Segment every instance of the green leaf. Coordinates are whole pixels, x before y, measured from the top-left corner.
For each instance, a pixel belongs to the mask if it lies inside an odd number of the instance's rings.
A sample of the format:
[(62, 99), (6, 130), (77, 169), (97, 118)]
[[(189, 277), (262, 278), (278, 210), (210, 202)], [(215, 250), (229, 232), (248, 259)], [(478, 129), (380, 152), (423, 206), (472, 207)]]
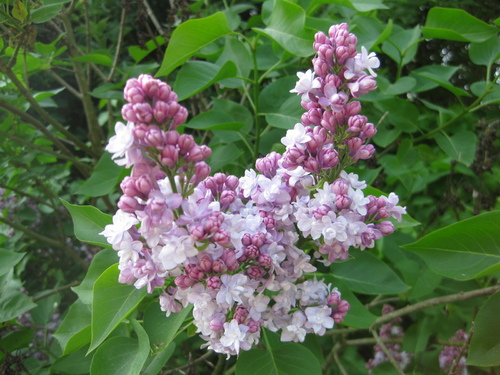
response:
[(364, 46), (368, 51), (385, 41), (391, 34), (393, 25), (392, 20), (388, 21), (387, 25), (382, 24), (377, 18), (358, 15), (354, 17), (350, 25), (350, 32), (354, 33), (357, 37), (359, 46)]
[(78, 286), (71, 289), (79, 296), (81, 301), (86, 305), (90, 305), (92, 302), (92, 293), (94, 284), (97, 279), (107, 268), (116, 263), (117, 259), (117, 255), (115, 251), (111, 249), (105, 249), (98, 252), (93, 258), (89, 268), (85, 277), (81, 284)]
[(471, 90), (476, 96), (480, 96), (484, 94), (487, 89), (488, 93), (486, 94), (481, 102), (483, 105), (496, 103), (500, 103), (500, 85), (493, 83), (488, 84), (484, 81), (480, 81), (478, 82), (474, 82), (471, 86)]
[(442, 77), (442, 76), (427, 72), (421, 71), (417, 73), (416, 71), (412, 73), (414, 73), (418, 75), (436, 83), (440, 86), (448, 90), (457, 96), (466, 96), (470, 97), (471, 96), (468, 92), (464, 90), (454, 86), (449, 82)]
[(475, 152), (476, 151), (477, 137), (472, 131), (462, 130), (451, 136), (450, 136), (443, 132), (436, 135), (435, 138), (438, 145), (445, 153), (449, 155), (451, 159), (462, 163), (468, 166), (470, 166), (474, 160)]
[(195, 117), (184, 126), (188, 128), (207, 130), (238, 130), (244, 127), (245, 123), (234, 121), (232, 117), (224, 112), (220, 111), (215, 111), (207, 111), (200, 114)]
[[(238, 159), (245, 151), (242, 147), (238, 147), (235, 143), (231, 142), (214, 148), (211, 157), (207, 160), (209, 160), (209, 164), (212, 168), (212, 172), (219, 171), (224, 167), (231, 164), (236, 162)], [(217, 134), (224, 133), (229, 133), (231, 134), (235, 132), (222, 132), (222, 131)], [(226, 157), (231, 154), (230, 158)]]
[(296, 124), (300, 122), (301, 116), (304, 112), (304, 110), (300, 104), (300, 96), (291, 96), (281, 105), (278, 111), (271, 113), (266, 113), (265, 117), (268, 124), (274, 127), (282, 129), (292, 129)]
[(117, 165), (111, 158), (111, 154), (105, 152), (101, 157), (94, 169), (89, 179), (75, 191), (76, 194), (80, 194), (92, 197), (96, 197), (103, 196), (111, 192), (115, 187), (119, 177), (123, 169), (123, 167)]
[(89, 374), (90, 370), (91, 363), (94, 353), (87, 356), (86, 353), (88, 347), (83, 347), (78, 350), (68, 355), (57, 358), (50, 368), (51, 370), (50, 374)]
[(156, 375), (160, 373), (162, 369), (170, 358), (174, 352), (176, 346), (173, 341), (168, 347), (160, 352), (155, 354), (154, 356), (150, 356), (142, 370), (141, 375)]
[(387, 6), (383, 5), (382, 0), (314, 0), (311, 5), (312, 8), (313, 4), (315, 6), (322, 4), (333, 4), (346, 7), (352, 9), (356, 10), (360, 12), (368, 12), (372, 10), (381, 9), (387, 9)]
[(434, 38), (466, 42), (483, 42), (497, 34), (497, 28), (486, 23), (480, 20), (461, 9), (456, 9), (435, 7), (430, 10), (427, 16), (426, 23), (422, 30), (425, 38)]
[(19, 253), (11, 251), (10, 251), (0, 248), (0, 276), (4, 275), (22, 259), (26, 253)]
[(99, 234), (104, 230), (105, 226), (112, 223), (112, 219), (111, 215), (105, 214), (93, 206), (80, 206), (71, 204), (62, 199), (60, 199), (71, 215), (73, 220), (75, 236), (81, 241), (103, 247), (110, 247), (105, 238), (105, 237)]
[(173, 313), (167, 318), (165, 311), (161, 311), (158, 301), (153, 301), (147, 308), (144, 314), (144, 328), (149, 337), (150, 343), (153, 348), (158, 347), (166, 348), (172, 342), (177, 332), (192, 309), (192, 305), (190, 305), (178, 313)]
[(354, 249), (349, 252), (355, 259), (339, 263), (333, 263), (331, 266), (332, 274), (338, 279), (342, 280), (352, 291), (367, 294), (395, 294), (404, 292), (410, 288), (403, 282), (390, 267), (369, 252)]
[(13, 4), (12, 12), (12, 16), (21, 22), (23, 22), (27, 16), (28, 14), (27, 10), (24, 4), (21, 0), (15, 0)]
[(26, 348), (30, 348), (30, 342), (34, 336), (34, 329), (28, 329), (22, 328), (18, 331), (13, 331), (4, 333), (0, 339), (0, 346), (3, 350), (0, 353), (0, 364), (7, 353), (3, 352), (5, 351), (8, 353), (19, 349)]
[(125, 318), (134, 310), (146, 294), (146, 289), (136, 289), (134, 286), (118, 283), (119, 271), (116, 264), (109, 267), (95, 282), (93, 292), (91, 327), (91, 344), (89, 350), (91, 352), (100, 345), (117, 326)]
[(15, 318), (29, 310), (37, 306), (26, 294), (15, 291), (11, 291), (13, 292), (2, 294), (0, 301), (0, 306), (3, 306), (0, 310), (0, 322), (4, 322)]
[(467, 365), (490, 367), (500, 365), (500, 323), (498, 317), (498, 313), (500, 310), (500, 292), (498, 292), (489, 297), (479, 311), (475, 320), (475, 324), (474, 333), (471, 340), (467, 361)]
[(419, 112), (416, 106), (408, 101), (398, 98), (390, 98), (392, 99), (379, 100), (373, 104), (383, 113), (388, 112), (387, 117), (388, 122), (393, 125), (398, 130), (408, 133), (412, 133), (418, 131), (419, 121), (418, 122)]
[(471, 61), (478, 65), (491, 66), (497, 60), (500, 58), (500, 41), (497, 36), (495, 36), (481, 43), (471, 43), (470, 45), (469, 54)]
[(58, 15), (62, 8), (62, 4), (46, 4), (34, 10), (31, 13), (31, 19), (33, 23), (38, 24), (46, 22)]
[(184, 100), (200, 92), (206, 88), (223, 79), (236, 76), (237, 72), (236, 66), (233, 61), (228, 61), (221, 66), (203, 61), (192, 61), (184, 64), (177, 75), (173, 90), (177, 93), (179, 100)]
[(141, 337), (137, 340), (129, 337), (119, 336), (111, 338), (102, 344), (95, 353), (92, 360), (90, 371), (90, 375), (138, 375), (149, 353), (149, 346), (144, 351), (144, 347), (141, 343)]
[(412, 29), (403, 30), (392, 35), (382, 44), (382, 51), (387, 54), (398, 64), (403, 65), (407, 64), (415, 57), (421, 32), (420, 27), (418, 25)]
[(253, 65), (252, 55), (247, 44), (235, 37), (231, 36), (227, 36), (223, 50), (216, 62), (217, 65), (222, 66), (230, 61), (236, 65), (237, 71), (237, 78), (233, 78), (225, 79), (220, 82), (220, 85), (224, 87), (237, 88), (242, 88), (246, 82), (240, 78), (248, 78)]
[(74, 61), (89, 63), (91, 63), (108, 66), (112, 66), (113, 62), (111, 57), (107, 55), (99, 53), (91, 53), (84, 55), (73, 58)]
[(403, 245), (402, 247), (415, 253), (421, 257), (432, 270), (438, 274), (459, 280), (467, 280), (488, 275), (500, 270), (500, 211), (491, 211), (459, 222), (433, 232), (411, 244)]
[(236, 365), (236, 374), (239, 375), (301, 375), (306, 374), (310, 375), (321, 374), (321, 366), (317, 358), (306, 348), (298, 344), (291, 343), (287, 343), (271, 350), (265, 350), (253, 349), (249, 351), (240, 351)]
[(417, 85), (413, 91), (417, 93), (427, 91), (439, 86), (439, 83), (434, 80), (429, 80), (428, 78), (424, 78), (427, 74), (433, 78), (439, 77), (441, 81), (447, 83), (451, 78), (457, 71), (460, 68), (458, 67), (439, 65), (428, 65), (413, 71), (410, 75), (417, 80)]
[(389, 85), (383, 92), (386, 94), (391, 95), (397, 95), (404, 94), (411, 91), (416, 85), (416, 80), (412, 77), (407, 76), (401, 78), (393, 84)]
[(225, 14), (220, 11), (211, 16), (205, 18), (189, 20), (178, 26), (173, 32), (170, 40), (161, 67), (155, 76), (163, 76), (167, 75), (190, 58), (196, 52), (223, 36), (232, 33), (228, 26)]
[(87, 305), (85, 305), (79, 298), (70, 308), (66, 316), (53, 336), (58, 340), (64, 355), (66, 355), (75, 351), (90, 343), (91, 337), (91, 331), (90, 327), (91, 321), (91, 313)]
[(253, 28), (254, 31), (267, 36), (277, 42), (283, 48), (287, 51), (299, 57), (306, 57), (311, 55), (315, 52), (312, 47), (312, 43), (314, 39), (314, 30), (305, 27), (305, 21), (306, 15), (304, 9), (300, 6), (284, 0), (276, 0), (268, 23), (266, 29), (258, 28)]
[(143, 48), (136, 46), (129, 47), (128, 50), (129, 53), (136, 63), (138, 63), (144, 59), (148, 54), (160, 47), (164, 45), (167, 42), (163, 36), (158, 36), (153, 40), (148, 41)]

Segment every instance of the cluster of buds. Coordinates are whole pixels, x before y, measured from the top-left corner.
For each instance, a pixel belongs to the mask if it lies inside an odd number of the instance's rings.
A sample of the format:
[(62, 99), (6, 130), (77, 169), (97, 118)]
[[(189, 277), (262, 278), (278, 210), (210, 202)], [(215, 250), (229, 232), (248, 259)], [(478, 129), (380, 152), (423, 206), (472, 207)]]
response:
[[(191, 136), (177, 133), (174, 128), (185, 120), (187, 114), (168, 85), (144, 74), (128, 83), (125, 89), (126, 104), (122, 113), (128, 125), (118, 123), (107, 148), (117, 163), (132, 168), (131, 173), (121, 184), (123, 195), (118, 203), (119, 209), (102, 234), (119, 254), (120, 282), (146, 288), (148, 292), (159, 291), (160, 306), (167, 316), (192, 304), (194, 324), (209, 349), (230, 356), (250, 348), (260, 340), (261, 326), (281, 334), (281, 341), (304, 341), (306, 333), (323, 334), (345, 318), (350, 306), (337, 289), (309, 275), (317, 269), (312, 264), (312, 257), (297, 245), (308, 236), (319, 245), (315, 255), (327, 263), (346, 256), (349, 247), (372, 247), (374, 240), (393, 231), (392, 223), (382, 220), (391, 216), (399, 219), (405, 211), (394, 194), (379, 198), (363, 195), (362, 188), (366, 185), (355, 176), (338, 169), (346, 164), (344, 151), (336, 151), (336, 133), (318, 124), (298, 124), (281, 140), (288, 149), (283, 156), (274, 152), (256, 161), (256, 170), (248, 169), (242, 178), (222, 173), (209, 177), (210, 169), (204, 160), (210, 155), (210, 149), (196, 144)], [(331, 56), (327, 61), (329, 74), (352, 74), (349, 84), (363, 77), (358, 56), (352, 50), (344, 60)], [(344, 112), (353, 118), (344, 132), (364, 141), (373, 131), (362, 117), (351, 108), (361, 109), (359, 103), (347, 97)], [(308, 93), (296, 91), (324, 112), (337, 113), (332, 103), (325, 107), (310, 89)], [(351, 50), (356, 37), (346, 33), (350, 48), (342, 49), (343, 44), (332, 39), (329, 43), (338, 47), (335, 51)], [(315, 89), (331, 90), (325, 81)], [(363, 90), (352, 88), (353, 95), (361, 94)], [(298, 151), (308, 157), (295, 157)], [(318, 58), (329, 57), (318, 51)], [(355, 161), (356, 153), (348, 160)], [(347, 30), (344, 24), (338, 30)]]
[[(462, 375), (467, 375), (468, 373), (466, 363), (467, 350), (465, 345), (460, 346), (445, 346), (441, 352), (439, 356), (439, 362), (441, 370), (446, 373), (450, 373), (451, 369), (454, 368), (453, 374)], [(458, 330), (455, 334), (449, 341), (463, 342), (467, 342), (469, 336), (462, 330)]]
[[(400, 318), (396, 318), (384, 325), (380, 329), (379, 336), (381, 339), (396, 340), (402, 340), (404, 336), (404, 331), (401, 325), (402, 319)], [(397, 342), (393, 343), (388, 341), (385, 345), (389, 353), (403, 371), (407, 367), (413, 354), (402, 351), (401, 344)], [(389, 359), (383, 349), (378, 344), (374, 346), (374, 357), (367, 362), (366, 367), (371, 374), (372, 369), (384, 362), (389, 361)], [(391, 305), (383, 305), (382, 314), (385, 315), (395, 310)]]

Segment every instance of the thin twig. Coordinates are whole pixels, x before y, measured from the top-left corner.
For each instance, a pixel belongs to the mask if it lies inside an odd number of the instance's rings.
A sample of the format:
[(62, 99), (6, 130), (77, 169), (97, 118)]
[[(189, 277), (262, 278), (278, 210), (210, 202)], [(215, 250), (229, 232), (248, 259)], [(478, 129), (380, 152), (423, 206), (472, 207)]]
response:
[(82, 94), (77, 90), (73, 87), (55, 72), (51, 69), (47, 69), (46, 72), (49, 74), (57, 81), (61, 84), (76, 97), (79, 99), (82, 99)]
[(378, 325), (389, 322), (394, 319), (414, 312), (420, 310), (441, 304), (463, 301), (474, 298), (493, 294), (498, 291), (500, 291), (500, 284), (491, 287), (473, 290), (466, 292), (461, 292), (456, 294), (433, 298), (404, 307), (381, 316), (373, 323), (372, 327)]
[(106, 82), (110, 82), (116, 70), (118, 63), (122, 46), (125, 26), (126, 15), (127, 11), (127, 7), (122, 7), (119, 32), (117, 45), (111, 70), (107, 78)]
[(76, 281), (69, 284), (53, 289), (42, 294), (38, 296), (32, 298), (32, 301), (36, 303), (37, 302), (52, 295), (56, 294), (62, 291), (79, 285), (81, 283), (78, 281)]
[(376, 342), (380, 347), (383, 351), (393, 366), (400, 375), (405, 375), (403, 371), (395, 359), (389, 351), (388, 349), (377, 333), (375, 328), (372, 327), (370, 330)]
[(176, 373), (191, 366), (195, 364), (203, 361), (207, 359), (215, 353), (212, 351), (207, 351), (207, 352), (198, 358), (192, 361), (189, 361), (189, 363), (185, 365), (169, 370), (162, 372), (161, 375), (168, 375)]
[(161, 26), (153, 12), (147, 0), (143, 0), (143, 3), (147, 13), (153, 24), (157, 30), (160, 35), (164, 35), (164, 31)]

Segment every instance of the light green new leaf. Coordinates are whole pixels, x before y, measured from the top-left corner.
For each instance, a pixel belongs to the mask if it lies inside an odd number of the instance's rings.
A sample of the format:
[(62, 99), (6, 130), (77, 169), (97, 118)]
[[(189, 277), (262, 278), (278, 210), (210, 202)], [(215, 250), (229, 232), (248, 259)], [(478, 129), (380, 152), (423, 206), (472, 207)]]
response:
[(62, 199), (60, 199), (71, 215), (73, 220), (75, 236), (81, 241), (103, 247), (110, 247), (110, 244), (106, 241), (105, 237), (99, 234), (104, 230), (105, 226), (112, 223), (112, 216), (104, 213), (92, 206), (80, 206), (71, 204)]
[(200, 92), (206, 88), (221, 80), (231, 77), (235, 77), (237, 73), (237, 69), (233, 61), (228, 61), (221, 66), (203, 61), (192, 61), (184, 64), (178, 73), (176, 79), (173, 89), (177, 94), (180, 100), (186, 99)]
[(433, 38), (458, 41), (467, 42), (483, 42), (497, 34), (498, 29), (480, 20), (463, 10), (459, 9), (445, 8), (435, 7), (430, 10), (427, 16), (425, 25), (422, 29), (425, 38)]
[(475, 328), (471, 341), (466, 365), (490, 367), (500, 365), (500, 322), (498, 318), (498, 313), (500, 310), (500, 292), (497, 292), (488, 299), (481, 308), (478, 313), (475, 322)]
[(304, 111), (300, 104), (300, 96), (290, 96), (280, 107), (278, 111), (270, 113), (266, 113), (265, 117), (268, 124), (274, 127), (282, 129), (292, 129), (296, 124), (300, 122), (301, 116)]
[(91, 313), (88, 307), (79, 299), (70, 307), (70, 310), (53, 336), (58, 340), (64, 355), (71, 353), (90, 343), (91, 337), (90, 327), (91, 321)]
[(33, 23), (38, 24), (46, 22), (58, 15), (62, 8), (62, 4), (60, 3), (58, 4), (52, 4), (44, 5), (36, 9), (32, 10), (31, 15), (31, 19)]
[(146, 294), (146, 289), (136, 289), (134, 286), (118, 283), (119, 272), (117, 264), (111, 266), (98, 278), (94, 284), (92, 305), (91, 330), (91, 344), (89, 349), (89, 353), (99, 346), (118, 325), (124, 319), (134, 310)]
[(472, 131), (462, 130), (451, 136), (450, 136), (445, 133), (440, 133), (435, 136), (436, 141), (440, 148), (449, 155), (452, 159), (462, 163), (468, 166), (474, 161), (475, 151), (476, 151), (477, 137)]
[(397, 81), (393, 84), (390, 84), (384, 91), (385, 94), (392, 95), (398, 95), (406, 93), (411, 91), (416, 85), (416, 81), (413, 77), (407, 76), (403, 77), (402, 77)]
[(253, 30), (267, 36), (277, 42), (285, 50), (299, 57), (306, 57), (311, 55), (315, 52), (312, 47), (312, 43), (314, 39), (314, 30), (305, 27), (305, 21), (306, 15), (304, 9), (298, 5), (284, 0), (275, 0), (275, 4), (268, 23), (266, 29), (258, 28), (253, 28)]
[(309, 350), (300, 344), (290, 343), (286, 343), (275, 348), (266, 350), (253, 349), (249, 351), (241, 351), (238, 357), (236, 368), (236, 375), (252, 375), (256, 374), (263, 375), (301, 375), (305, 374), (312, 375), (321, 375), (321, 366), (316, 356)]
[(368, 12), (372, 10), (381, 9), (387, 9), (387, 6), (383, 5), (382, 0), (315, 0), (311, 2), (310, 9), (319, 5), (324, 4), (333, 4), (346, 7), (352, 9), (356, 10), (360, 12)]
[(0, 247), (0, 276), (4, 275), (22, 259), (26, 253), (19, 253), (2, 249)]
[(111, 159), (111, 155), (105, 151), (94, 169), (89, 179), (85, 181), (85, 183), (77, 189), (75, 193), (93, 197), (103, 196), (111, 192), (116, 185), (119, 177), (124, 167), (119, 166)]
[(453, 75), (461, 68), (459, 67), (448, 66), (440, 65), (428, 65), (413, 71), (410, 75), (417, 80), (417, 85), (413, 91), (417, 93), (427, 91), (439, 86), (439, 83), (428, 79), (423, 77), (428, 74), (434, 78), (439, 77), (442, 82), (448, 82)]
[(500, 270), (500, 211), (492, 211), (470, 218), (435, 231), (415, 242), (402, 247), (415, 253), (421, 257), (432, 270), (438, 274), (459, 280), (467, 280), (488, 275)]
[(211, 16), (205, 18), (189, 20), (178, 26), (173, 32), (170, 40), (161, 66), (156, 76), (163, 76), (167, 75), (190, 58), (194, 54), (201, 49), (225, 35), (232, 33), (228, 25), (225, 13), (219, 12)]
[(96, 254), (92, 260), (90, 266), (84, 279), (80, 285), (71, 289), (79, 296), (81, 301), (86, 305), (91, 305), (92, 301), (92, 293), (94, 284), (97, 279), (107, 268), (116, 263), (118, 257), (115, 251), (111, 249), (103, 249)]
[(404, 292), (410, 288), (405, 284), (389, 266), (367, 251), (362, 251), (355, 249), (349, 252), (355, 258), (341, 263), (335, 263), (331, 265), (331, 272), (335, 278), (339, 279), (345, 283), (352, 291), (367, 294), (396, 294)]
[(497, 36), (495, 36), (485, 41), (480, 43), (471, 43), (469, 51), (469, 54), (471, 61), (478, 65), (491, 66), (494, 62), (500, 58), (500, 41)]
[(349, 31), (355, 34), (358, 40), (358, 46), (364, 46), (369, 51), (383, 42), (391, 35), (393, 24), (392, 20), (388, 21), (387, 25), (384, 24), (376, 18), (364, 16), (357, 16), (353, 18), (350, 26)]

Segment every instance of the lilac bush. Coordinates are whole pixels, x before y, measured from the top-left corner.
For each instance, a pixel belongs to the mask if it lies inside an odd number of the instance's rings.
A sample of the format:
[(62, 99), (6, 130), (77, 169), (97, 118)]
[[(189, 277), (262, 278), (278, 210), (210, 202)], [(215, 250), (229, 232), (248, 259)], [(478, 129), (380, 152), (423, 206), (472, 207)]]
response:
[[(322, 335), (336, 323), (342, 322), (350, 306), (335, 287), (315, 278), (315, 262), (330, 263), (348, 258), (350, 248), (372, 248), (376, 240), (395, 231), (390, 217), (400, 220), (405, 211), (395, 194), (378, 197), (363, 194), (366, 183), (344, 169), (358, 160), (370, 158), (376, 149), (367, 143), (377, 130), (362, 114), (358, 97), (376, 88), (374, 69), (380, 65), (374, 53), (357, 52), (357, 38), (348, 31), (347, 24), (332, 26), (327, 34), (316, 33), (314, 48), (317, 53), (313, 61), (314, 71), (298, 72), (299, 81), (291, 92), (300, 95), (305, 112), (301, 121), (281, 139), (286, 149), (283, 155), (273, 152), (256, 161), (255, 169), (248, 169), (242, 177), (218, 173), (212, 176), (206, 160), (211, 154), (210, 148), (196, 143), (192, 135), (178, 133), (175, 128), (186, 120), (188, 113), (168, 84), (144, 74), (127, 82), (124, 92), (126, 102), (121, 112), (126, 123), (117, 123), (107, 148), (117, 164), (132, 167), (130, 175), (121, 182), (122, 195), (112, 222), (102, 233), (119, 255), (120, 281), (148, 291), (162, 290), (158, 301), (168, 317), (192, 303), (194, 324), (209, 349), (230, 356), (249, 349), (259, 341), (262, 327), (281, 334), (281, 341), (302, 342), (307, 332)], [(299, 247), (303, 239), (312, 239), (316, 250), (306, 252)]]

